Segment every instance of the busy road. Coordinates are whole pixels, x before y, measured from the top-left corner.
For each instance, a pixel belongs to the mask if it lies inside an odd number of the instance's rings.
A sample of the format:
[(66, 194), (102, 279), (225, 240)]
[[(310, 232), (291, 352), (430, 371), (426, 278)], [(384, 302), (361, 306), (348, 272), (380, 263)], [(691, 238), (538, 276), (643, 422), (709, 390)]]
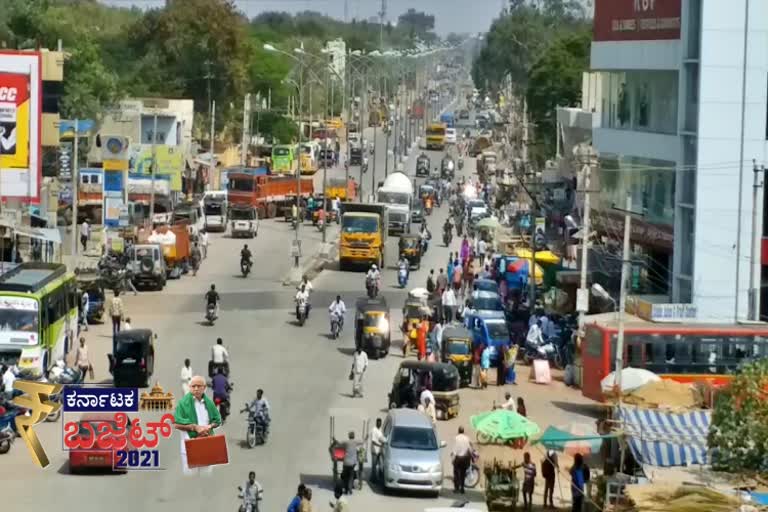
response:
[[(253, 273), (247, 278), (240, 276), (237, 255), (244, 242), (224, 236), (212, 236), (208, 254), (197, 276), (170, 282), (166, 290), (125, 297), (126, 309), (134, 327), (148, 327), (158, 334), (154, 381), (177, 396), (181, 394), (179, 374), (185, 358), (190, 358), (194, 373), (205, 374), (211, 346), (219, 336), (230, 350), (233, 412), (254, 398), (256, 388), (263, 388), (272, 408), (273, 423), (268, 444), (250, 450), (244, 445), (246, 417), (234, 414), (223, 429), (229, 441), (230, 464), (215, 469), (210, 477), (183, 477), (180, 466), (179, 443), (175, 437), (160, 445), (161, 472), (130, 472), (126, 475), (69, 476), (66, 453), (60, 450), (62, 423), (45, 423), (36, 428), (53, 462), (45, 472), (34, 466), (22, 442), (0, 464), (0, 485), (8, 502), (21, 506), (38, 507), (42, 501), (87, 512), (103, 509), (105, 500), (114, 512), (142, 509), (207, 509), (238, 506), (237, 490), (252, 469), (265, 489), (262, 511), (285, 508), (300, 481), (314, 488), (319, 508), (331, 499), (331, 466), (328, 453), (330, 413), (348, 413), (367, 418), (383, 417), (393, 376), (401, 357), (399, 353), (400, 333), (393, 327), (393, 356), (372, 362), (364, 382), (364, 399), (352, 399), (348, 377), (354, 343), (352, 329), (347, 327), (338, 341), (329, 340), (327, 306), (338, 293), (352, 310), (357, 297), (364, 295), (364, 273), (335, 271), (333, 264), (315, 279), (311, 302), (314, 309), (304, 327), (295, 326), (292, 305), (293, 289), (280, 283), (293, 263), (287, 256), (293, 232), (284, 220), (263, 221), (257, 238), (248, 242), (254, 255)], [(428, 269), (444, 266), (448, 251), (438, 241), (447, 210), (446, 205), (427, 219), (434, 238), (421, 270), (412, 272), (410, 286), (423, 285)], [(106, 353), (111, 349), (111, 338), (107, 325), (98, 325), (86, 333), (97, 382), (109, 382)], [(355, 507), (389, 508), (394, 501), (403, 510), (422, 510), (423, 498), (412, 497), (381, 498), (381, 490), (368, 487), (351, 501)], [(396, 287), (396, 270), (384, 269), (381, 290), (391, 305), (393, 326), (399, 325), (399, 314), (406, 292)], [(221, 295), (221, 316), (213, 327), (204, 324), (204, 293), (213, 282)], [(314, 253), (322, 234), (307, 222), (300, 230), (305, 256)], [(373, 182), (383, 181), (385, 151), (378, 150)], [(391, 240), (386, 262), (388, 267), (396, 263), (396, 238)], [(344, 420), (337, 420), (337, 436), (349, 428), (360, 429), (357, 419), (345, 427)], [(405, 163), (406, 172), (413, 174), (416, 150)], [(329, 171), (329, 177), (343, 177), (346, 171), (341, 167)], [(336, 226), (329, 226), (328, 241), (335, 240)], [(435, 166), (443, 154), (428, 152)], [(384, 148), (384, 134), (378, 133), (377, 148)], [(454, 499), (448, 494), (437, 501), (448, 504)], [(322, 179), (322, 170), (315, 177), (318, 186)], [(389, 171), (395, 167), (390, 156)]]

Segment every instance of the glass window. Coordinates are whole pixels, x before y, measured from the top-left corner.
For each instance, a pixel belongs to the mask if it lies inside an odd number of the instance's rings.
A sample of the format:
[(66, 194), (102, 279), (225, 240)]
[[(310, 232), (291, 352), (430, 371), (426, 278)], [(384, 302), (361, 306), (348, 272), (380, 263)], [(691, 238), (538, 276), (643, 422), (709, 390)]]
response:
[(436, 450), (438, 446), (436, 438), (433, 429), (429, 428), (401, 427), (395, 427), (392, 432), (390, 445), (392, 448), (408, 450)]
[(602, 73), (603, 91), (601, 102), (603, 106), (603, 126), (611, 128), (675, 134), (677, 130), (678, 74), (674, 71), (633, 71), (629, 72), (610, 72)]
[(687, 275), (692, 275), (694, 260), (694, 235), (695, 231), (694, 220), (694, 213), (692, 208), (680, 208), (679, 212), (681, 216), (680, 223), (680, 234), (682, 238), (681, 242), (680, 273)]
[(585, 350), (588, 355), (592, 357), (601, 357), (603, 351), (604, 332), (596, 327), (587, 327), (585, 338), (585, 342), (586, 346)]

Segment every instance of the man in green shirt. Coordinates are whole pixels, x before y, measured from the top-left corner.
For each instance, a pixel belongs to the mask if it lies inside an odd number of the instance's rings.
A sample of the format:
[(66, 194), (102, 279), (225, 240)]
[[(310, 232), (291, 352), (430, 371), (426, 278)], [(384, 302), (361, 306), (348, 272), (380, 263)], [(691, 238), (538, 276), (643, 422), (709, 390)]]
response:
[[(180, 399), (177, 405), (175, 413), (175, 428), (181, 432), (181, 455), (184, 474), (194, 474), (197, 470), (188, 468), (186, 446), (185, 441), (200, 436), (214, 435), (214, 429), (220, 426), (222, 422), (219, 412), (214, 403), (205, 393), (206, 385), (205, 379), (201, 376), (193, 376), (189, 383), (190, 392)], [(202, 468), (206, 473), (211, 473), (212, 467)]]

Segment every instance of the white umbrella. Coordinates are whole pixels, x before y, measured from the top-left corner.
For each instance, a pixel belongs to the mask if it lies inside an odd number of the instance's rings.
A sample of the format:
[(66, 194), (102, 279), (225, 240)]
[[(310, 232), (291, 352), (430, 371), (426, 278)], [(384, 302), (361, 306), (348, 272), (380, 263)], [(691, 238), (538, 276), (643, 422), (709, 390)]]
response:
[(424, 288), (414, 288), (409, 292), (409, 296), (410, 296), (417, 299), (428, 298), (430, 294), (429, 291)]
[[(643, 369), (627, 367), (621, 371), (621, 392), (627, 392), (639, 388), (650, 382), (662, 380), (659, 376), (650, 371)], [(612, 392), (616, 384), (616, 372), (612, 372), (601, 380), (601, 386), (603, 393), (608, 393)]]

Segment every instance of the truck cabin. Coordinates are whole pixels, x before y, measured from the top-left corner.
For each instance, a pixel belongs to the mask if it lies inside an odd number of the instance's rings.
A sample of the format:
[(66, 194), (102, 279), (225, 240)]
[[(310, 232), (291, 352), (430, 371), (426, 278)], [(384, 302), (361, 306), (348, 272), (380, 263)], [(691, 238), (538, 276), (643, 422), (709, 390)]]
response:
[(256, 175), (240, 174), (231, 175), (230, 173), (227, 188), (229, 192), (247, 192), (249, 193), (254, 191), (256, 186)]
[(402, 205), (407, 207), (411, 207), (411, 195), (404, 192), (385, 191), (379, 190), (377, 198), (379, 203), (382, 203), (390, 205)]
[(380, 217), (374, 214), (358, 212), (355, 212), (342, 215), (342, 232), (352, 234), (366, 234), (377, 233), (380, 229), (379, 225), (380, 221)]

